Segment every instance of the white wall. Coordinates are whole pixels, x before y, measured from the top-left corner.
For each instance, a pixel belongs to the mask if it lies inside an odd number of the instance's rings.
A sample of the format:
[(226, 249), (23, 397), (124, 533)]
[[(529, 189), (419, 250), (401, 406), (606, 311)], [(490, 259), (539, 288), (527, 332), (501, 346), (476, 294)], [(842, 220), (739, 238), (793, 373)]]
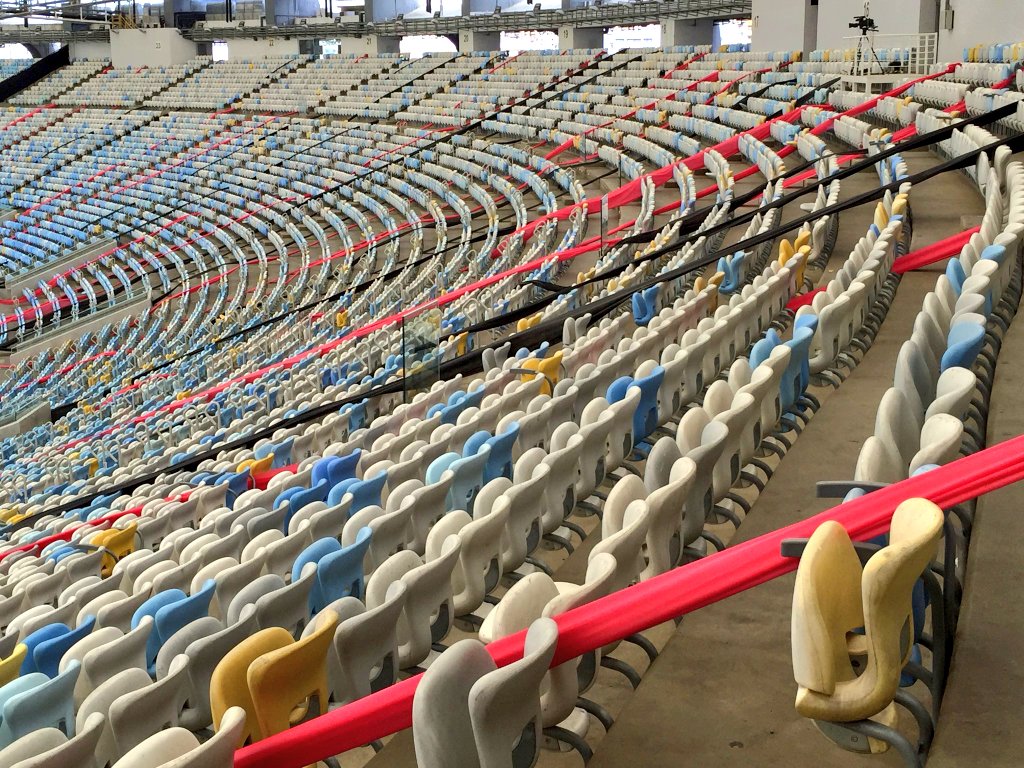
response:
[(804, 51), (808, 42), (814, 47), (815, 30), (813, 26), (814, 18), (809, 0), (752, 0), (751, 51)]
[[(850, 47), (852, 42), (843, 40), (844, 37), (858, 35), (859, 31), (848, 27), (854, 16), (863, 14), (863, 0), (820, 0), (818, 7), (818, 18), (816, 47), (820, 49)], [(875, 0), (871, 3), (870, 14), (879, 27), (879, 34), (903, 34), (934, 30), (921, 28), (922, 15), (927, 19), (935, 14), (922, 6), (928, 3), (934, 4), (934, 0)], [(962, 0), (967, 3), (976, 4), (976, 0)], [(1007, 0), (1007, 5), (1013, 4), (1015, 0)]]
[(399, 53), (400, 37), (387, 37), (372, 35), (365, 35), (358, 37), (345, 35), (338, 38), (338, 50), (339, 54), (375, 55), (381, 53)]
[(230, 61), (254, 60), (266, 58), (295, 55), (299, 55), (299, 41), (295, 39), (273, 38), (258, 39), (246, 38), (232, 38), (227, 41)]
[(713, 29), (713, 23), (711, 19), (693, 20), (672, 19), (661, 22), (661, 47), (670, 47), (684, 45), (712, 45)]
[(171, 28), (153, 28), (151, 29), (135, 29), (111, 30), (110, 54), (113, 65), (117, 67), (139, 66), (143, 65), (156, 66), (167, 66), (184, 63), (196, 57), (198, 48), (195, 43), (182, 37), (178, 30)]
[(83, 41), (79, 42), (72, 42), (70, 48), (70, 56), (73, 61), (84, 60), (96, 60), (111, 59), (112, 55), (112, 47), (110, 43), (91, 41)]
[(604, 43), (604, 29), (599, 27), (560, 27), (559, 32), (559, 44), (560, 50), (602, 48)]
[[(963, 48), (985, 43), (1019, 42), (1024, 40), (1024, 5), (1021, 0), (946, 0), (943, 9), (950, 6), (954, 11), (954, 28), (950, 31), (939, 29), (939, 61), (960, 60)], [(944, 26), (940, 16), (940, 27)]]

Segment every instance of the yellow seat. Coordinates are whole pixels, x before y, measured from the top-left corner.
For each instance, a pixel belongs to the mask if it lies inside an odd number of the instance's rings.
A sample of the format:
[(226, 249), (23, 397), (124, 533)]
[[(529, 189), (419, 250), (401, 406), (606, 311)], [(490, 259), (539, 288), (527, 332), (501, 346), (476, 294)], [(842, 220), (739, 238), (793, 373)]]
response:
[(886, 227), (889, 221), (889, 216), (882, 202), (878, 202), (875, 207), (874, 211), (873, 220), (874, 225), (881, 231)]
[[(926, 499), (911, 498), (899, 505), (893, 514), (889, 540), (863, 567), (846, 531), (834, 521), (824, 523), (810, 536), (797, 570), (792, 613), (792, 653), (794, 677), (797, 684), (796, 709), (803, 717), (834, 723), (852, 722), (868, 718), (891, 726), (895, 724), (894, 697), (899, 687), (900, 675), (912, 651), (914, 632), (912, 597), (914, 586), (935, 556), (945, 519), (941, 509)], [(867, 658), (857, 671), (851, 661), (851, 648)], [(888, 746), (879, 740), (869, 739), (870, 752), (883, 751)], [(851, 645), (850, 636), (860, 626), (864, 636)]]
[[(790, 247), (790, 254), (783, 259), (780, 253), (780, 264), (784, 266), (798, 254), (802, 256), (796, 269), (795, 276), (795, 283), (797, 292), (803, 289), (804, 283), (804, 275), (807, 262), (810, 252), (809, 246), (805, 245), (794, 251)], [(783, 243), (788, 242), (783, 239)]]
[(525, 381), (531, 381), (539, 375), (545, 377), (545, 382), (541, 389), (541, 394), (553, 395), (553, 388), (560, 378), (560, 372), (563, 355), (563, 351), (559, 351), (545, 359), (531, 358), (526, 359), (520, 367), (524, 369), (538, 372), (534, 374), (523, 374), (521, 378)]
[(241, 471), (248, 469), (252, 476), (270, 469), (273, 462), (274, 456), (272, 453), (261, 459), (248, 459), (238, 464), (236, 471)]
[(254, 703), (249, 688), (247, 675), (249, 667), (253, 661), (263, 655), (291, 645), (294, 641), (290, 633), (282, 627), (270, 627), (254, 634), (231, 649), (217, 665), (211, 677), (210, 688), (210, 700), (214, 731), (219, 730), (225, 714), (232, 706), (242, 707), (246, 714), (246, 722), (240, 739), (239, 748), (248, 740), (257, 741), (263, 737), (257, 722)]
[(28, 647), (23, 643), (18, 643), (15, 647), (10, 656), (4, 659), (0, 660), (0, 688), (19, 677), (20, 673), (20, 669), (27, 655)]
[(281, 732), (306, 717), (312, 697), (317, 697), (320, 713), (327, 712), (329, 696), (327, 660), (339, 620), (338, 614), (330, 610), (323, 610), (316, 618), (315, 630), (298, 641), (259, 656), (248, 667), (247, 680), (259, 731), (263, 738)]
[(539, 312), (521, 319), (517, 323), (516, 328), (517, 332), (520, 332), (536, 326), (541, 321), (542, 314)]
[(89, 544), (105, 549), (101, 563), (101, 573), (104, 578), (111, 574), (116, 562), (135, 550), (137, 527), (137, 523), (133, 523), (123, 529), (113, 528), (102, 531), (91, 537)]
[(798, 250), (806, 246), (809, 247), (811, 238), (811, 232), (808, 228), (799, 233), (794, 242), (794, 247)]

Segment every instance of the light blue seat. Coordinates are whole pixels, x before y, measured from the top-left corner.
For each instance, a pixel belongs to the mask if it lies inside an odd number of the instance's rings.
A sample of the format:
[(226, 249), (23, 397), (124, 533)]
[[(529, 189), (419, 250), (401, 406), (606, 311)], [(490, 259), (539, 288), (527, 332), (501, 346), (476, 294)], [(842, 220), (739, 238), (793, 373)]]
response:
[(150, 635), (147, 641), (146, 651), (147, 665), (153, 665), (162, 643), (156, 624), (156, 615), (161, 609), (172, 606), (176, 603), (186, 599), (188, 595), (179, 589), (170, 589), (159, 592), (142, 603), (133, 615), (131, 622), (132, 629), (137, 628), (145, 615), (153, 618)]
[(278, 496), (274, 503), (275, 509), (281, 506), (283, 502), (288, 501), (289, 506), (283, 529), (288, 530), (288, 523), (293, 515), (307, 505), (316, 501), (325, 501), (328, 495), (329, 487), (326, 478), (308, 488), (296, 487), (287, 489)]
[(35, 673), (43, 680), (7, 697), (2, 695), (7, 686), (0, 690), (0, 697), (4, 698), (1, 709), (2, 717), (0, 724), (0, 747), (5, 747), (24, 735), (43, 728), (57, 728), (69, 738), (75, 736), (75, 719), (74, 690), (81, 669), (79, 661), (73, 660), (65, 671), (50, 679), (40, 673)]
[(461, 458), (461, 454), (454, 452), (448, 452), (434, 459), (428, 467), (425, 476), (427, 486), (439, 482), (439, 481), (444, 472), (448, 470), (453, 462)]
[(942, 356), (940, 364), (940, 373), (952, 367), (962, 367), (970, 370), (982, 348), (985, 340), (985, 327), (979, 323), (965, 322), (959, 322), (951, 328), (947, 337), (947, 348)]
[(791, 355), (780, 385), (781, 406), (785, 414), (799, 413), (802, 409), (801, 401), (809, 381), (809, 352), (814, 333), (813, 328), (808, 325), (794, 327), (793, 338), (784, 343), (791, 349)]
[(316, 612), (325, 606), (338, 599), (348, 596), (364, 599), (365, 589), (363, 563), (372, 539), (372, 530), (368, 527), (363, 527), (357, 533), (355, 541), (350, 545), (324, 555), (317, 561), (316, 580), (309, 596)]
[(725, 276), (719, 288), (719, 292), (723, 294), (730, 294), (735, 293), (743, 288), (743, 269), (746, 259), (746, 253), (741, 250), (732, 255), (721, 258), (718, 263), (717, 269), (725, 274)]
[(2, 741), (5, 733), (9, 739), (9, 733), (2, 719), (4, 710), (8, 702), (23, 694), (28, 693), (51, 680), (45, 675), (37, 671), (22, 675), (0, 688), (0, 746), (6, 746), (10, 741)]
[(484, 472), (484, 483), (503, 476), (511, 481), (513, 469), (513, 449), (519, 434), (520, 428), (518, 422), (511, 422), (503, 433), (492, 436), (489, 432), (482, 430), (471, 436), (466, 442), (464, 449), (466, 455), (474, 454), (485, 445), (490, 449)]
[(474, 454), (454, 459), (447, 467), (454, 475), (447, 497), (447, 510), (461, 509), (472, 515), (475, 499), (484, 482), (484, 473), (490, 453), (489, 445), (484, 444)]
[(961, 294), (963, 286), (967, 276), (966, 275), (963, 266), (957, 258), (948, 260), (945, 273), (952, 287), (957, 295)]
[(750, 367), (755, 368), (769, 358), (772, 351), (775, 347), (782, 343), (778, 333), (773, 329), (769, 329), (766, 333), (764, 338), (758, 340), (752, 347), (749, 359)]

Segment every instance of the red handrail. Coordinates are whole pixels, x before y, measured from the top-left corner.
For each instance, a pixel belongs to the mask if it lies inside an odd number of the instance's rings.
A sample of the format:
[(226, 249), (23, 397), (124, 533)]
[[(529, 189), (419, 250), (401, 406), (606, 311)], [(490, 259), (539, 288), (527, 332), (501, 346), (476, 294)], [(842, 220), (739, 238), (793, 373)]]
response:
[[(824, 521), (835, 520), (841, 523), (855, 540), (865, 540), (887, 531), (894, 509), (908, 498), (925, 497), (945, 509), (1024, 478), (1024, 434), (936, 469), (889, 486), (798, 522), (699, 560), (556, 617), (560, 632), (553, 666), (610, 643), (714, 603), (795, 570), (798, 561), (780, 555), (780, 543), (787, 538), (807, 538)], [(235, 768), (295, 768), (359, 747), (410, 726), (413, 695), (421, 677), (417, 676), (235, 752)], [(488, 650), (499, 665), (506, 665), (522, 656), (525, 631), (488, 644)]]

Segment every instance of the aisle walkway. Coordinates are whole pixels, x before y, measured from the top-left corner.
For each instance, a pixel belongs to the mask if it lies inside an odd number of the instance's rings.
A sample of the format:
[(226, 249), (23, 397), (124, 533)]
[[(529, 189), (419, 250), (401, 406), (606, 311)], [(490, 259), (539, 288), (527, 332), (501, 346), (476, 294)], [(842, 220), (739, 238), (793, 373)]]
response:
[[(972, 535), (963, 602), (951, 670), (932, 753), (928, 764), (929, 768), (959, 768), (970, 765), (1000, 768), (1019, 767), (1024, 749), (1024, 732), (1020, 727), (1020, 714), (1024, 700), (1024, 594), (1019, 587), (1024, 581), (1024, 564), (1019, 545), (1024, 536), (1024, 484), (1015, 484), (980, 499)], [(1024, 380), (1024, 319), (1020, 314), (1004, 339), (991, 400), (987, 441), (991, 445), (1024, 433), (1024, 413), (1021, 409), (1020, 393)]]

